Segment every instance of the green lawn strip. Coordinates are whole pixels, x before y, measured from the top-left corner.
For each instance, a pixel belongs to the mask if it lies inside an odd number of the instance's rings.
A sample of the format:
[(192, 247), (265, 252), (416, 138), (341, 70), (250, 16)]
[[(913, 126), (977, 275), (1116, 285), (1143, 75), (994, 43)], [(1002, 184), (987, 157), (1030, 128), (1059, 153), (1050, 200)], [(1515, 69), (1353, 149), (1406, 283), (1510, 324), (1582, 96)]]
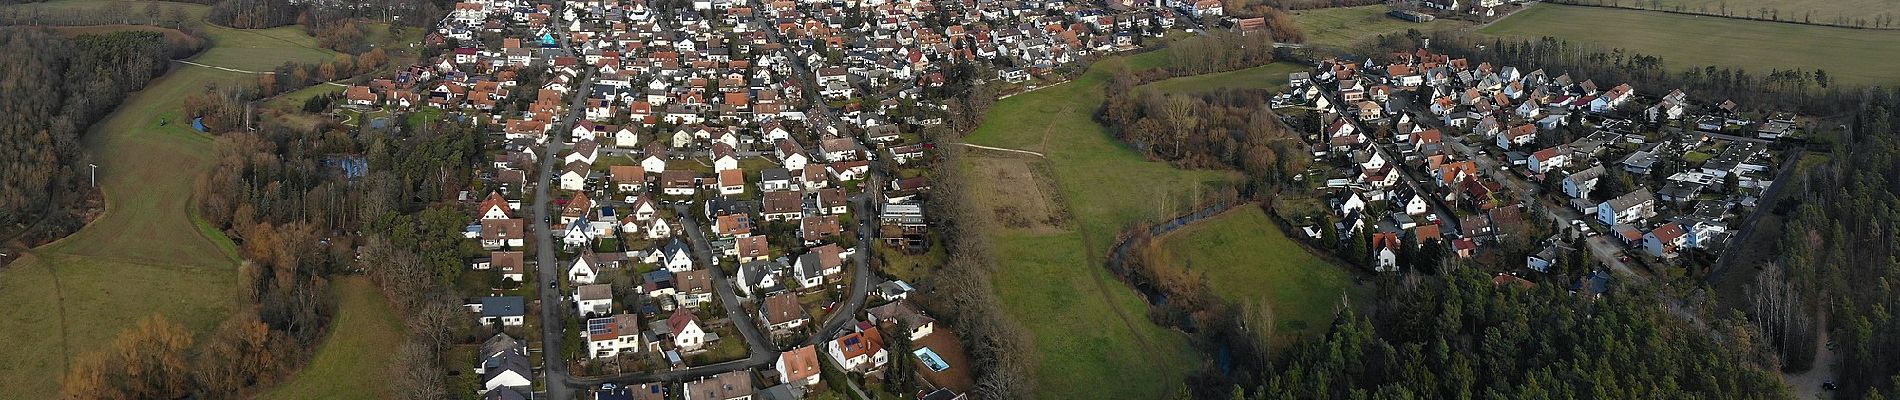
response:
[(1143, 85), (1169, 94), (1210, 92), (1222, 89), (1264, 89), (1277, 92), (1287, 89), (1288, 73), (1311, 70), (1311, 68), (1288, 62), (1278, 62), (1262, 66), (1219, 73), (1173, 78)]
[(338, 311), (329, 332), (312, 360), (290, 380), (274, 388), (260, 398), (273, 400), (294, 399), (357, 399), (388, 398), (390, 394), (389, 380), (379, 378), (390, 363), (395, 348), (402, 344), (405, 333), (401, 320), (387, 304), (377, 289), (367, 278), (352, 276), (335, 280), (333, 287), (338, 299)]
[[(1179, 170), (1144, 158), (1114, 138), (1090, 117), (1103, 100), (1103, 90), (1108, 62), (1070, 82), (1000, 100), (968, 141), (973, 144), (1045, 152), (1050, 160), (1052, 177), (1079, 229), (1048, 236), (1002, 229), (990, 233), (996, 246), (996, 290), (1009, 314), (1032, 332), (1038, 357), (1037, 387), (1041, 398), (1159, 398), (1172, 391), (1184, 374), (1198, 365), (1184, 336), (1151, 323), (1146, 318), (1147, 307), (1137, 294), (1101, 267), (1115, 233), (1132, 224), (1161, 219), (1185, 209), (1204, 190), (1234, 181), (1233, 173)], [(1148, 53), (1123, 59), (1131, 69), (1160, 67), (1166, 60), (1161, 53)], [(1019, 185), (1025, 182), (996, 182), (977, 180), (974, 185)]]
[(1172, 266), (1186, 269), (1202, 277), (1215, 295), (1238, 304), (1258, 303), (1270, 307), (1275, 323), (1275, 344), (1281, 347), (1301, 337), (1314, 337), (1323, 333), (1333, 320), (1335, 307), (1343, 294), (1356, 294), (1349, 272), (1314, 255), (1284, 235), (1258, 207), (1245, 206), (1214, 218), (1202, 221), (1167, 236), (1162, 245)]
[[(1731, 19), (1718, 17), (1681, 15), (1649, 11), (1545, 4), (1536, 4), (1480, 31), (1487, 34), (1528, 38), (1553, 37), (1604, 49), (1621, 48), (1633, 53), (1660, 56), (1670, 70), (1713, 65), (1742, 69), (1753, 75), (1765, 75), (1772, 69), (1824, 69), (1832, 79), (1842, 84), (1889, 85), (1900, 82), (1900, 70), (1891, 67), (1896, 58), (1894, 49), (1900, 46), (1900, 31), (1868, 30)], [(1667, 88), (1638, 88), (1638, 90), (1663, 91)]]

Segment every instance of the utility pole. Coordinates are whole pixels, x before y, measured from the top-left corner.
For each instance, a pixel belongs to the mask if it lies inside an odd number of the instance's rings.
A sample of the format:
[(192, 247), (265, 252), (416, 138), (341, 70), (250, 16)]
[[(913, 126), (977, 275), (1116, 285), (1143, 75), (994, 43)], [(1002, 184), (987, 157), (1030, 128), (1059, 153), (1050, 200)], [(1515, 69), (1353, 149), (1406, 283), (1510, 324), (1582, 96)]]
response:
[(96, 171), (99, 166), (95, 163), (89, 163), (90, 168), (91, 168), (89, 176), (93, 187), (97, 188), (96, 179)]

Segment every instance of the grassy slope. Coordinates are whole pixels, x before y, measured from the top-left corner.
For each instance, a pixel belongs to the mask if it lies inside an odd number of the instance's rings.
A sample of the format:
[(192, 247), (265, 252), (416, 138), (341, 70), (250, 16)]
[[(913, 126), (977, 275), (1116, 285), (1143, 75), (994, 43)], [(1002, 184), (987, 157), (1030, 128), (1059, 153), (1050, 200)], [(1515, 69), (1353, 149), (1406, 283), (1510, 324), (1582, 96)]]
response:
[(1538, 4), (1481, 30), (1487, 34), (1527, 37), (1550, 36), (1610, 48), (1624, 48), (1634, 52), (1661, 56), (1670, 69), (1712, 65), (1741, 67), (1756, 76), (1766, 75), (1771, 69), (1825, 69), (1836, 81), (1846, 84), (1900, 84), (1900, 69), (1893, 68), (1894, 48), (1900, 48), (1900, 32), (1850, 29), (1728, 19), (1718, 17), (1692, 16), (1632, 10)]
[(389, 363), (395, 348), (402, 344), (404, 327), (373, 284), (363, 277), (344, 277), (336, 280), (334, 286), (339, 306), (330, 333), (310, 363), (290, 380), (276, 387), (260, 398), (273, 400), (292, 399), (356, 399), (389, 398), (390, 390), (385, 379), (362, 379), (366, 376), (377, 376)]
[(1173, 78), (1145, 85), (1166, 93), (1188, 93), (1205, 92), (1228, 88), (1241, 89), (1266, 89), (1277, 92), (1285, 90), (1289, 73), (1308, 70), (1311, 68), (1288, 62), (1278, 62), (1262, 66), (1228, 72)]
[[(1031, 330), (1039, 360), (1037, 380), (1041, 398), (1159, 398), (1172, 391), (1184, 374), (1197, 365), (1183, 335), (1157, 327), (1146, 319), (1146, 305), (1135, 293), (1106, 272), (1100, 263), (1116, 232), (1132, 223), (1159, 218), (1184, 208), (1200, 189), (1233, 181), (1231, 173), (1184, 171), (1145, 159), (1116, 140), (1090, 118), (1102, 101), (1106, 74), (1100, 64), (1075, 81), (998, 101), (982, 125), (967, 138), (970, 143), (1043, 152), (1051, 159), (1053, 177), (1075, 220), (1070, 231), (1037, 235), (1001, 226), (991, 233), (997, 249), (997, 291), (1007, 311)], [(1130, 57), (1130, 66), (1153, 67), (1165, 61), (1159, 52)], [(975, 185), (1008, 185), (1025, 183), (978, 181)]]
[(1425, 23), (1415, 23), (1401, 20), (1385, 15), (1391, 9), (1385, 5), (1313, 9), (1297, 11), (1295, 20), (1306, 34), (1306, 43), (1330, 47), (1351, 47), (1362, 43), (1382, 34), (1399, 33), (1413, 28), (1422, 32), (1468, 23), (1441, 19)]
[[(229, 310), (234, 294), (236, 255), (229, 240), (194, 218), (191, 197), (195, 180), (212, 165), (210, 137), (191, 131), (179, 115), (178, 100), (202, 90), (207, 84), (249, 82), (250, 75), (180, 66), (133, 95), (84, 139), (88, 150), (99, 163), (99, 182), (107, 197), (107, 210), (98, 220), (65, 239), (36, 249), (0, 273), (0, 303), (8, 304), (8, 311), (0, 313), (0, 334), (13, 342), (0, 348), (0, 384), (0, 398), (43, 397), (55, 392), (68, 359), (111, 339), (128, 322), (157, 312), (200, 332), (211, 330)], [(243, 30), (211, 31), (212, 39), (220, 45), (201, 56), (279, 64), (289, 52), (277, 49), (221, 47), (224, 42), (242, 42)], [(328, 54), (304, 51), (299, 58), (328, 59)], [(171, 121), (160, 127), (161, 118)]]
[(1259, 207), (1242, 207), (1175, 232), (1164, 239), (1163, 249), (1173, 265), (1186, 268), (1200, 275), (1216, 296), (1242, 304), (1262, 302), (1269, 306), (1275, 318), (1276, 343), (1283, 345), (1299, 338), (1321, 335), (1331, 322), (1341, 295), (1352, 292), (1352, 277), (1347, 271), (1306, 251), (1272, 224)]

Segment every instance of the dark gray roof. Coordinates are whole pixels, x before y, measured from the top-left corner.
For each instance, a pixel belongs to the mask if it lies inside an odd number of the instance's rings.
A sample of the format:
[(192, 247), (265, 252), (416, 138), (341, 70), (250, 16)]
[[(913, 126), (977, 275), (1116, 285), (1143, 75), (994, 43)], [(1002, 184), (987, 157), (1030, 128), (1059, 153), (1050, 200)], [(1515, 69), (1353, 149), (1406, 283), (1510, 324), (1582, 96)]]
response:
[(483, 297), (481, 301), (482, 305), (482, 316), (489, 317), (521, 316), (525, 314), (525, 303), (523, 298), (518, 296), (493, 296), (491, 297)]

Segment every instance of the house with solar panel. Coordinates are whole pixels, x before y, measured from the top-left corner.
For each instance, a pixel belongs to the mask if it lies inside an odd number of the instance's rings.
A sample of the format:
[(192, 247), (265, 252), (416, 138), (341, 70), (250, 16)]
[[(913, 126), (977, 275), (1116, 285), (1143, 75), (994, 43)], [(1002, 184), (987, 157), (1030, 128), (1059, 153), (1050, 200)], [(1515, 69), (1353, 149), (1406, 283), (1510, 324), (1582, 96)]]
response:
[(608, 317), (595, 318), (587, 320), (585, 337), (592, 358), (610, 358), (621, 354), (640, 351), (646, 346), (636, 316), (629, 314), (618, 314)]

